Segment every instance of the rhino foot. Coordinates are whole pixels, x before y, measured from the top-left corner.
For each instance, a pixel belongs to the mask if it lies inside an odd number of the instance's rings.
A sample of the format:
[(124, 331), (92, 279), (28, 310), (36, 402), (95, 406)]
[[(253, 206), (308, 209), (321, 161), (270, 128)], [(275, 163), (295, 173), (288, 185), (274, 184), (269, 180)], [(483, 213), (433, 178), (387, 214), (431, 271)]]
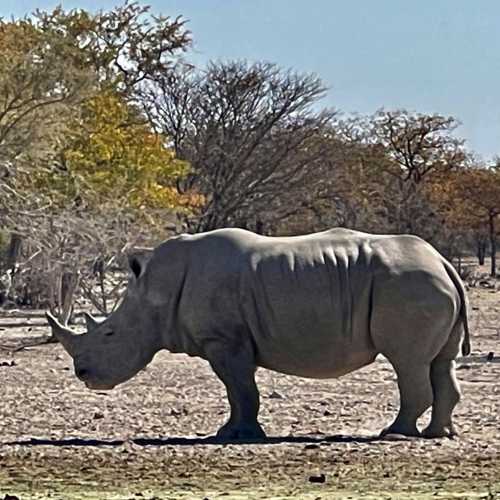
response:
[(382, 430), (380, 437), (396, 436), (417, 437), (421, 437), (422, 435), (418, 430), (416, 426), (408, 426), (396, 425), (394, 424)]
[(261, 440), (266, 438), (266, 435), (260, 425), (256, 422), (252, 424), (239, 424), (237, 425), (229, 422), (219, 429), (216, 436), (221, 439), (230, 441), (235, 440)]
[(430, 424), (429, 426), (422, 431), (422, 436), (426, 438), (441, 438), (445, 437), (452, 438), (459, 435), (452, 424), (447, 426), (438, 426)]

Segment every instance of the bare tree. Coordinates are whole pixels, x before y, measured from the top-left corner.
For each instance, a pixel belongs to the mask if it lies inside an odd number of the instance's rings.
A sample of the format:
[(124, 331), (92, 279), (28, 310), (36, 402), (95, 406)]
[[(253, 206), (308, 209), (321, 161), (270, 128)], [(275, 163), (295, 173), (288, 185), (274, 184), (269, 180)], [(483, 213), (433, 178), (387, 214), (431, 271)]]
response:
[[(132, 209), (108, 209), (99, 213), (87, 211), (83, 212), (74, 209), (60, 210), (49, 207), (37, 211), (31, 207), (26, 211), (18, 211), (7, 223), (23, 239), (22, 251), (12, 275), (12, 294), (19, 304), (36, 308), (49, 308), (65, 323), (70, 320), (76, 301), (82, 306), (91, 307), (103, 314), (109, 314), (120, 298), (126, 278), (126, 252), (136, 247), (157, 243), (160, 238), (153, 228), (143, 221), (139, 222)], [(166, 237), (166, 231), (162, 230), (162, 237)]]
[[(393, 195), (386, 199), (393, 204), (388, 211), (392, 216), (396, 230), (400, 232), (416, 233), (430, 240), (435, 240), (440, 227), (439, 219), (423, 188), (426, 178), (430, 178), (435, 174), (445, 173), (466, 166), (470, 157), (463, 146), (465, 141), (452, 135), (459, 123), (452, 117), (447, 117), (437, 114), (428, 114), (411, 113), (405, 110), (391, 111), (380, 110), (370, 120), (368, 141), (383, 148), (391, 161), (382, 165), (383, 170), (393, 177), (392, 188)], [(432, 225), (433, 220), (438, 223)]]
[(191, 163), (192, 173), (178, 185), (182, 191), (196, 190), (204, 196), (204, 204), (197, 217), (189, 221), (193, 230), (206, 230), (222, 226), (251, 226), (260, 230), (264, 219), (280, 218), (289, 205), (284, 199), (285, 194), (288, 199), (303, 188), (305, 180), (317, 170), (325, 157), (325, 143), (321, 140), (323, 131), (330, 121), (334, 113), (330, 111), (315, 111), (314, 106), (326, 91), (318, 77), (283, 71), (273, 64), (237, 62), (211, 63), (205, 72), (181, 69), (144, 89), (143, 96), (148, 114), (161, 132), (170, 137), (177, 156)]
[(459, 124), (455, 118), (447, 117), (437, 114), (428, 114), (412, 113), (405, 110), (388, 111), (381, 110), (371, 117), (368, 127), (370, 142), (382, 146), (394, 162), (392, 168), (386, 170), (404, 182), (412, 182), (418, 185), (425, 176), (434, 171), (448, 170), (462, 166), (467, 160), (467, 154), (464, 147), (464, 140), (456, 137), (452, 134)]
[[(444, 175), (448, 172), (463, 168), (469, 164), (470, 156), (465, 149), (463, 140), (454, 136), (454, 131), (458, 124), (454, 118), (442, 116), (438, 114), (425, 114), (413, 113), (403, 110), (390, 111), (380, 110), (371, 117), (355, 117), (340, 122), (337, 127), (339, 134), (347, 144), (351, 144), (354, 152), (348, 177), (357, 170), (363, 170), (364, 186), (369, 195), (368, 199), (377, 214), (379, 228), (385, 231), (417, 234), (436, 243), (444, 236), (442, 219), (428, 195), (427, 186), (438, 175)], [(448, 247), (453, 238), (451, 232), (442, 243)]]

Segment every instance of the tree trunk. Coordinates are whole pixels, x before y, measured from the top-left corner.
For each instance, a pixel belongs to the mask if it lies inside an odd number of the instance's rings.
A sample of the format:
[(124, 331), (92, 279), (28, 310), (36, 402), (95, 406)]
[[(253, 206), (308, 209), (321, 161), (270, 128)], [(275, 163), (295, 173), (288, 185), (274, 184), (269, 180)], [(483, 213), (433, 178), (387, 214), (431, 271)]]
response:
[(6, 253), (4, 261), (6, 270), (10, 270), (14, 272), (21, 250), (22, 239), (20, 235), (16, 233), (12, 233), (10, 237), (10, 241)]
[(478, 239), (477, 242), (477, 246), (476, 253), (478, 260), (479, 266), (483, 266), (485, 262), (486, 250), (486, 243), (487, 242), (482, 239)]
[(496, 214), (490, 214), (489, 219), (489, 232), (490, 244), (491, 266), (490, 275), (495, 278), (496, 274), (496, 241), (495, 220)]
[(75, 292), (79, 283), (79, 274), (75, 271), (66, 271), (61, 275), (59, 304), (60, 310), (60, 319), (64, 325), (68, 324), (72, 314), (73, 310)]
[(6, 302), (9, 298), (13, 298), (15, 286), (14, 284), (16, 267), (21, 252), (22, 238), (18, 233), (11, 233), (9, 243), (5, 251), (0, 253), (0, 306)]

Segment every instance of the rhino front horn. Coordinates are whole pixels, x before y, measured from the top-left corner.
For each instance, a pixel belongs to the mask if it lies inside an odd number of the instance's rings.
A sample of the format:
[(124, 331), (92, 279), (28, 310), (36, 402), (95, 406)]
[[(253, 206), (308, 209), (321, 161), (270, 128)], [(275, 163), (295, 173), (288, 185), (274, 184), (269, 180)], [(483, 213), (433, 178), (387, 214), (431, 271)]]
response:
[(66, 351), (73, 357), (77, 354), (77, 343), (80, 337), (74, 333), (69, 329), (61, 325), (55, 317), (51, 313), (47, 312), (46, 317), (50, 326), (51, 326), (54, 337), (61, 343)]

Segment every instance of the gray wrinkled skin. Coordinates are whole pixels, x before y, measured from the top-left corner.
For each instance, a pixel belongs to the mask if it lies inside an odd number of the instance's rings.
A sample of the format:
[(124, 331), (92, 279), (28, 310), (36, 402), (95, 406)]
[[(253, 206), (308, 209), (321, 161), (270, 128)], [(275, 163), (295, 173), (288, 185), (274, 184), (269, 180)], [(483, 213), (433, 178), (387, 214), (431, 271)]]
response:
[[(288, 374), (316, 378), (338, 377), (369, 364), (380, 352), (391, 362), (397, 375), (400, 397), (400, 410), (393, 423), (382, 432), (416, 436), (439, 437), (454, 434), (452, 412), (460, 396), (453, 365), (461, 347), (465, 355), (470, 351), (464, 290), (460, 279), (450, 264), (430, 245), (415, 236), (374, 235), (342, 229), (296, 237), (264, 237), (241, 229), (222, 229), (196, 235), (183, 235), (167, 240), (152, 252), (130, 257), (131, 275), (124, 300), (118, 309), (101, 324), (87, 317), (87, 334), (75, 335), (48, 316), (54, 332), (73, 357), (77, 376), (91, 388), (109, 389), (129, 379), (150, 362), (157, 351), (164, 349), (205, 358), (226, 387), (231, 410), (229, 421), (218, 431), (218, 436), (227, 439), (253, 439), (265, 436), (258, 422), (259, 396), (254, 377), (257, 366)], [(417, 419), (432, 404), (432, 420), (422, 434), (417, 430)]]

